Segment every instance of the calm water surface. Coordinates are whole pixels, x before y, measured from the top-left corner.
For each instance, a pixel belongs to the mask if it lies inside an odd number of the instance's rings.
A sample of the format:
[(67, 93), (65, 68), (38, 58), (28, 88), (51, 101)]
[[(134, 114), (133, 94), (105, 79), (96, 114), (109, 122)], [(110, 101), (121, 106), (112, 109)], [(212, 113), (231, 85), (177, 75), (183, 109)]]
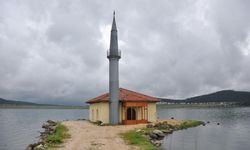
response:
[[(211, 123), (205, 126), (203, 126), (175, 132), (173, 134), (166, 137), (163, 142), (163, 147), (169, 150), (250, 150), (250, 107), (220, 108), (184, 108), (168, 109), (158, 107), (158, 115), (160, 119), (169, 119), (173, 117), (177, 119), (194, 119), (206, 121), (210, 121)], [(0, 109), (0, 150), (20, 150), (25, 149), (28, 144), (38, 141), (39, 131), (43, 131), (41, 127), (44, 122), (49, 119), (61, 121), (62, 120), (71, 119), (88, 118), (88, 109)], [(219, 121), (220, 125), (216, 125)]]
[(54, 120), (63, 121), (61, 120), (72, 119), (87, 118), (88, 116), (88, 110), (86, 109), (0, 109), (0, 150), (21, 150), (25, 149), (28, 145), (32, 143), (37, 142), (39, 134), (39, 131), (43, 131), (41, 127), (43, 123), (49, 119)]
[[(168, 150), (250, 150), (250, 107), (235, 107), (233, 108), (189, 108), (167, 109), (158, 109), (159, 117), (162, 119), (168, 119), (172, 117), (180, 119), (195, 119), (205, 121), (205, 122), (210, 121), (210, 123), (205, 126), (202, 126), (185, 130), (174, 132), (173, 134), (166, 137), (163, 142), (163, 147)], [(221, 125), (217, 125), (218, 122)]]

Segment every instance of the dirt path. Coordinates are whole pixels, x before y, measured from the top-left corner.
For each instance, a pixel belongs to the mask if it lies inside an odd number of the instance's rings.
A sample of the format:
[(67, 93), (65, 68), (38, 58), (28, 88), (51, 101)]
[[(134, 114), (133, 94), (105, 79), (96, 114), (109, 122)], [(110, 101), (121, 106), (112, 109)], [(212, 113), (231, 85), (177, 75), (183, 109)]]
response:
[(138, 150), (138, 148), (136, 147), (130, 146), (126, 144), (120, 136), (119, 133), (121, 133), (132, 129), (145, 127), (145, 124), (137, 125), (132, 125), (110, 126), (97, 126), (90, 123), (86, 121), (67, 121), (62, 123), (67, 126), (69, 128), (69, 132), (71, 136), (71, 138), (66, 141), (61, 148), (58, 148), (58, 150)]

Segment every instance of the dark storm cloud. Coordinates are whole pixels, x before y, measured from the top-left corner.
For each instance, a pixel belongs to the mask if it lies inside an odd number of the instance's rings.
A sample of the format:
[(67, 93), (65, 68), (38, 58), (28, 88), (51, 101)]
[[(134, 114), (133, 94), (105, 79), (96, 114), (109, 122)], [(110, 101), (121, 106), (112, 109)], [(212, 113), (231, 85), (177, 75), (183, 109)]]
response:
[(214, 0), (158, 1), (98, 1), (63, 0), (33, 1), (16, 1), (0, 1), (0, 92), (0, 97), (38, 102), (55, 103), (78, 103), (104, 92), (108, 91), (108, 61), (106, 57), (106, 51), (109, 46), (110, 27), (112, 18), (112, 11), (116, 9), (119, 38), (119, 46), (122, 51), (122, 58), (120, 62), (120, 86), (160, 97), (181, 98), (223, 89), (250, 90), (250, 65), (250, 20), (250, 2), (243, 0), (224, 0), (218, 1)]

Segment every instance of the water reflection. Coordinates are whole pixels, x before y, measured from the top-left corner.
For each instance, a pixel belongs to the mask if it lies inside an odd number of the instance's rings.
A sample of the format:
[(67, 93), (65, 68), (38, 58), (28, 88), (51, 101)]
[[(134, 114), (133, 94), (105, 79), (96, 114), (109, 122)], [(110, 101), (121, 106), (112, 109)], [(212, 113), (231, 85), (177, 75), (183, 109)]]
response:
[[(250, 146), (250, 136), (249, 138), (250, 131), (249, 127), (250, 121), (250, 107), (238, 107), (234, 108), (204, 108), (200, 109), (194, 108), (165, 109), (159, 109), (158, 113), (161, 119), (168, 119), (174, 117), (177, 119), (195, 119), (212, 122), (206, 125), (207, 126), (202, 126), (185, 130), (175, 132), (171, 135), (167, 136), (164, 140), (163, 147), (169, 150), (212, 150), (210, 149), (219, 150), (237, 150), (235, 149), (244, 150), (248, 150)], [(220, 125), (216, 125), (219, 121)]]
[(35, 138), (39, 136), (39, 131), (43, 130), (42, 129), (41, 127), (44, 122), (49, 119), (55, 120), (76, 119), (83, 118), (87, 118), (88, 116), (88, 110), (72, 109), (0, 109), (0, 150), (16, 150), (25, 149), (26, 146), (31, 143), (36, 142), (37, 138)]

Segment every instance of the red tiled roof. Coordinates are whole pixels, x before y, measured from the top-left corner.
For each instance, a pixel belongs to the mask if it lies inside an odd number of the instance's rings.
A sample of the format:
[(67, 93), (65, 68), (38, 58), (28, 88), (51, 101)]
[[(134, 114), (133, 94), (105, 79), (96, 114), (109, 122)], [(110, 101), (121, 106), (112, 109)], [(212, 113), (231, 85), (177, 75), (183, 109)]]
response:
[[(119, 88), (120, 93), (119, 94), (119, 100), (122, 101), (141, 101), (146, 102), (144, 101), (149, 102), (159, 102), (159, 99), (154, 97), (149, 96), (136, 92), (122, 88)], [(91, 103), (89, 104), (93, 103), (104, 102), (108, 102), (109, 100), (109, 93), (108, 93), (101, 95), (95, 98), (91, 99), (85, 103)]]

